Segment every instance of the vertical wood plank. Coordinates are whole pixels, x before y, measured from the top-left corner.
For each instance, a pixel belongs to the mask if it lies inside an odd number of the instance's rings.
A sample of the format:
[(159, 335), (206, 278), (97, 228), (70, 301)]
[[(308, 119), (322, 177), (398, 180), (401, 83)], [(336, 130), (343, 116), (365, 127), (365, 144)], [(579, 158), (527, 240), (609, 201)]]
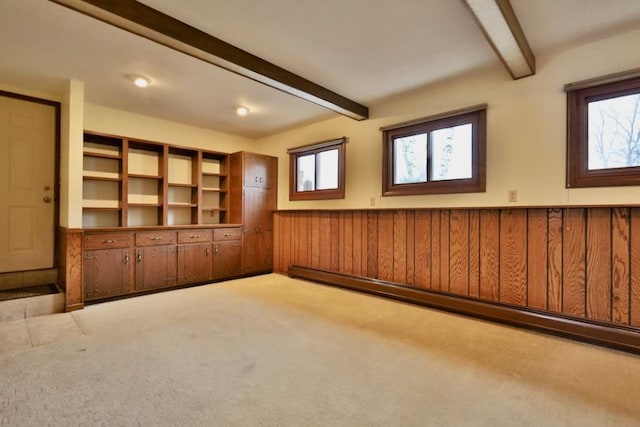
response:
[(378, 211), (367, 211), (367, 242), (366, 246), (367, 248), (367, 277), (372, 278), (378, 278)]
[(352, 211), (345, 211), (343, 212), (343, 216), (344, 244), (344, 249), (343, 254), (344, 262), (340, 261), (343, 265), (343, 269), (344, 273), (349, 274), (353, 274), (353, 263), (354, 265), (353, 256), (353, 215)]
[(450, 211), (450, 284), (449, 289), (452, 293), (464, 295), (469, 295), (469, 210), (456, 210)]
[(310, 266), (309, 259), (309, 239), (310, 235), (309, 230), (309, 214), (306, 212), (302, 212), (297, 215), (298, 217), (298, 225), (299, 233), (296, 237), (299, 239), (298, 254), (298, 263), (303, 266), (308, 267)]
[(586, 210), (587, 216), (586, 266), (586, 314), (589, 319), (611, 321), (611, 225), (611, 210), (607, 208), (590, 208)]
[(64, 261), (65, 307), (66, 312), (84, 307), (83, 274), (83, 252), (82, 254), (83, 242), (82, 232), (63, 229), (59, 233), (65, 233)]
[(580, 208), (565, 209), (564, 222), (563, 251), (563, 313), (570, 315), (581, 317), (585, 316), (585, 228), (586, 223), (585, 218), (585, 210)]
[(330, 270), (331, 268), (331, 218), (330, 212), (326, 211), (320, 211), (319, 216), (319, 233), (320, 237), (319, 246), (319, 269)]
[(499, 250), (499, 230), (500, 226), (499, 221), (499, 211), (494, 209), (487, 209), (480, 212), (480, 298), (495, 301), (499, 301)]
[(338, 253), (338, 270), (341, 274), (345, 272), (345, 248), (346, 244), (345, 221), (345, 211), (337, 212), (339, 224), (339, 230), (338, 234), (339, 238)]
[(292, 240), (291, 227), (292, 223), (291, 218), (289, 213), (284, 212), (282, 216), (282, 221), (280, 226), (282, 235), (282, 243), (283, 245), (281, 254), (282, 258), (282, 271), (284, 272), (288, 271), (288, 269), (291, 263), (291, 254)]
[(299, 237), (298, 239), (299, 234), (298, 213), (296, 212), (290, 212), (289, 220), (291, 223), (291, 244), (292, 248), (291, 253), (291, 264), (299, 265), (298, 259), (299, 241)]
[(340, 265), (340, 247), (343, 247), (343, 236), (340, 229), (340, 212), (330, 212), (330, 228), (331, 232), (330, 243), (330, 269), (335, 272), (339, 271)]
[(422, 288), (430, 288), (431, 284), (431, 211), (418, 210), (415, 214), (415, 285)]
[(440, 248), (441, 244), (441, 233), (440, 229), (441, 219), (441, 210), (435, 210), (431, 212), (431, 274), (430, 287), (431, 289), (440, 290), (440, 267), (441, 265), (440, 260), (441, 252)]
[(281, 251), (282, 243), (282, 234), (280, 230), (280, 225), (282, 213), (280, 212), (275, 212), (273, 216), (273, 232), (274, 236), (273, 253), (273, 267), (275, 272), (284, 273), (282, 267)]
[(353, 225), (352, 230), (353, 252), (352, 251), (353, 265), (353, 274), (359, 276), (363, 276), (362, 269), (362, 211), (354, 211), (352, 218)]
[(411, 210), (407, 212), (407, 223), (406, 234), (407, 238), (406, 247), (407, 258), (406, 269), (406, 284), (410, 286), (415, 286), (415, 210)]
[(393, 223), (394, 219), (394, 215), (393, 211), (380, 211), (378, 214), (378, 278), (382, 280), (393, 281), (394, 236), (394, 227)]
[(501, 211), (500, 228), (500, 301), (503, 302), (520, 306), (526, 306), (527, 302), (527, 274), (526, 270), (527, 260), (527, 217), (525, 209), (506, 209)]
[(320, 268), (320, 213), (317, 211), (313, 211), (311, 214), (311, 262), (312, 268)]
[(474, 297), (479, 297), (480, 293), (480, 211), (477, 209), (472, 209), (469, 213), (469, 296)]
[(405, 284), (406, 282), (406, 261), (407, 255), (406, 251), (407, 245), (407, 214), (405, 210), (397, 210), (393, 212), (393, 252), (392, 257), (393, 261), (392, 268), (393, 272), (392, 277), (393, 282)]
[(307, 217), (308, 227), (307, 231), (308, 239), (308, 246), (307, 253), (308, 251), (307, 257), (309, 266), (312, 266), (313, 252), (312, 241), (313, 223), (312, 225), (313, 212), (308, 212)]
[(563, 247), (563, 209), (549, 209), (548, 214), (548, 268), (547, 277), (548, 281), (547, 306), (548, 310), (558, 313), (562, 311), (563, 267), (562, 249)]
[(440, 243), (440, 249), (441, 253), (440, 260), (440, 290), (447, 292), (449, 292), (450, 286), (450, 214), (450, 210), (441, 210), (440, 231), (441, 238)]
[(640, 326), (640, 208), (632, 208), (631, 211), (630, 237), (631, 281), (630, 321), (631, 325), (636, 326)]
[(612, 316), (612, 321), (616, 323), (628, 325), (630, 321), (629, 305), (630, 301), (630, 250), (629, 229), (630, 225), (629, 208), (614, 208), (612, 214), (613, 221), (612, 226)]
[(547, 278), (548, 265), (547, 258), (548, 248), (547, 213), (547, 209), (529, 209), (527, 213), (528, 214), (527, 229), (527, 291), (528, 295), (527, 302), (528, 307), (540, 309), (547, 309), (547, 291), (548, 293)]

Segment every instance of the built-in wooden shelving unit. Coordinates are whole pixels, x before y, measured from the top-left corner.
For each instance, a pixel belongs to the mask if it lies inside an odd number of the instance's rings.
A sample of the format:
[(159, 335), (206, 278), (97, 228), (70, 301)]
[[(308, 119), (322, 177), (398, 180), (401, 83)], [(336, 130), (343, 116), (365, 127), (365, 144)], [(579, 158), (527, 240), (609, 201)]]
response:
[(228, 157), (226, 153), (187, 148), (160, 143), (110, 135), (84, 132), (83, 171), (83, 228), (108, 227), (171, 226), (227, 223), (227, 172)]

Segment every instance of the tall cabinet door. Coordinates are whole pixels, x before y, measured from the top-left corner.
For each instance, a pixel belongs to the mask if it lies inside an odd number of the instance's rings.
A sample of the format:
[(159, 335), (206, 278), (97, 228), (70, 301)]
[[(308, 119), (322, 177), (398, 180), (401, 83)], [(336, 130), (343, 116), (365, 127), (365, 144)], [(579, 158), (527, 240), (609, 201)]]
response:
[(145, 290), (161, 288), (177, 284), (177, 259), (176, 246), (160, 246), (140, 247), (136, 249), (136, 288), (139, 290)]
[(243, 228), (242, 237), (242, 253), (243, 273), (248, 274), (272, 271), (273, 213), (276, 208), (277, 180), (277, 158), (275, 157), (243, 152), (231, 154), (231, 170), (232, 200), (229, 218), (231, 222), (242, 223)]
[(276, 184), (277, 168), (277, 158), (268, 156), (244, 152), (244, 186), (247, 187), (270, 188), (274, 188)]
[(100, 298), (123, 294), (129, 292), (131, 283), (131, 250), (127, 248), (125, 249), (112, 249), (89, 251), (85, 252), (83, 263), (83, 277), (84, 295), (85, 299)]
[(266, 271), (272, 269), (272, 249), (273, 231), (272, 218), (275, 202), (272, 190), (257, 188), (245, 188), (244, 193), (243, 249), (243, 272), (248, 273)]

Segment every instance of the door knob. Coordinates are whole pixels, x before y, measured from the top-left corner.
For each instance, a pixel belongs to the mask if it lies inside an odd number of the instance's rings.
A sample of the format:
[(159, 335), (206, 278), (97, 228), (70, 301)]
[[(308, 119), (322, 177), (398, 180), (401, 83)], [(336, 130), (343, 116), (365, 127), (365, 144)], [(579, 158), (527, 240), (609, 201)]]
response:
[(46, 203), (50, 203), (52, 200), (52, 198), (47, 196), (45, 196), (44, 198), (43, 196), (43, 201)]

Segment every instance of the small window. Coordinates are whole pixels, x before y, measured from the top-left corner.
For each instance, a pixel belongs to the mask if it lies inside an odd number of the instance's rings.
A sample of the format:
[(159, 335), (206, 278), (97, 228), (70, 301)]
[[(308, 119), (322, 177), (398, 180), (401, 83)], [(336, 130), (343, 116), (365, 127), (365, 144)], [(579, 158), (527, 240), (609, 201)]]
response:
[(403, 195), (470, 192), (485, 192), (486, 114), (486, 104), (463, 110), (444, 114), (404, 124), (383, 128), (383, 196)]
[(567, 187), (587, 187), (640, 185), (640, 77), (636, 71), (634, 78), (624, 78), (624, 74), (616, 76), (610, 76), (567, 85), (568, 120), (567, 167)]
[(344, 198), (344, 178), (345, 148), (346, 138), (341, 138), (286, 150), (290, 156), (290, 200), (308, 200), (337, 199)]

